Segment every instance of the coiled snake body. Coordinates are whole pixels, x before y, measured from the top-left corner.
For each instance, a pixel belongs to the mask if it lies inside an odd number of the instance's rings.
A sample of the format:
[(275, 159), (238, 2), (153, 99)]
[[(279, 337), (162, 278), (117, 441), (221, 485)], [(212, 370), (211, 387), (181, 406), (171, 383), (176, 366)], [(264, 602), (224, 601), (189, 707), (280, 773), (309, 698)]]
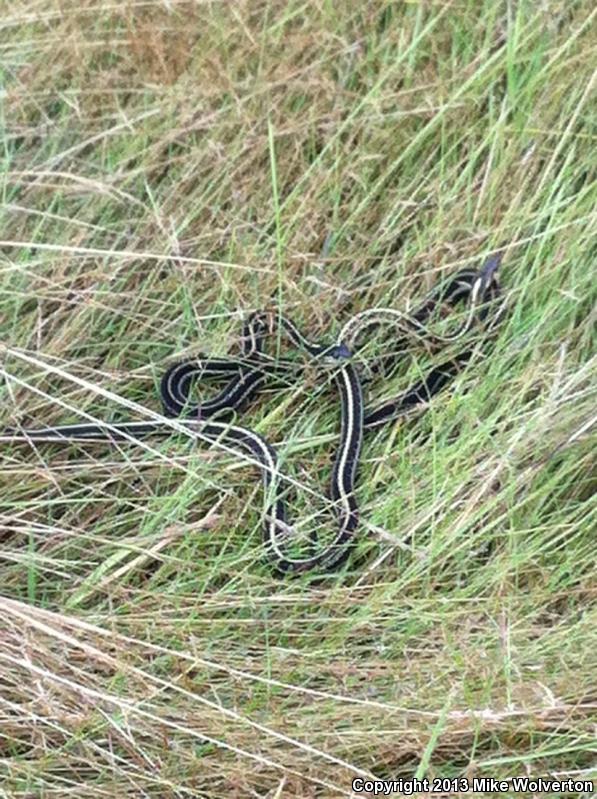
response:
[[(279, 573), (327, 572), (341, 565), (351, 551), (358, 522), (358, 510), (354, 489), (364, 431), (386, 424), (429, 400), (446, 386), (470, 359), (475, 349), (471, 347), (432, 369), (418, 382), (396, 397), (371, 410), (365, 409), (361, 379), (352, 357), (353, 349), (365, 331), (384, 324), (397, 328), (402, 336), (393, 353), (381, 357), (369, 367), (375, 372), (392, 363), (400, 353), (400, 344), (404, 338), (418, 337), (432, 344), (441, 345), (461, 338), (470, 330), (475, 320), (485, 322), (499, 291), (496, 273), (500, 262), (499, 256), (494, 256), (479, 270), (463, 270), (431, 293), (414, 313), (407, 315), (393, 309), (375, 308), (355, 315), (345, 324), (333, 345), (327, 346), (315, 343), (306, 338), (292, 321), (283, 315), (262, 312), (251, 315), (244, 324), (240, 358), (196, 358), (171, 365), (162, 378), (160, 392), (165, 415), (179, 419), (184, 428), (199, 438), (228, 443), (247, 452), (260, 468), (266, 494), (271, 500), (264, 514), (264, 544), (268, 559)], [(260, 390), (273, 379), (289, 379), (297, 368), (293, 362), (276, 360), (264, 354), (264, 342), (276, 329), (315, 361), (331, 369), (339, 394), (341, 409), (341, 427), (339, 443), (335, 456), (329, 495), (337, 518), (338, 528), (333, 540), (321, 551), (297, 558), (292, 554), (293, 530), (286, 517), (285, 503), (281, 495), (277, 452), (261, 435), (223, 419), (257, 396)], [(31, 429), (9, 428), (0, 435), (1, 441), (128, 441), (149, 435), (172, 433), (172, 427), (164, 422), (140, 422), (76, 424)], [(457, 332), (449, 336), (433, 335), (425, 324), (439, 304), (453, 306), (467, 300), (466, 318)], [(190, 403), (191, 388), (197, 379), (225, 381), (224, 388), (213, 398), (194, 405)]]

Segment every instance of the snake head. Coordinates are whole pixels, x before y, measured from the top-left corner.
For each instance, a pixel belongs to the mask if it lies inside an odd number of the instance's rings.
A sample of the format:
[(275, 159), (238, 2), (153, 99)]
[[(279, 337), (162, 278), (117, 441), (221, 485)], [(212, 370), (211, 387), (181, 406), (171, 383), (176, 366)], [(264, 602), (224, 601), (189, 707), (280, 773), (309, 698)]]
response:
[(496, 274), (501, 263), (502, 257), (502, 253), (496, 253), (487, 260), (479, 271), (477, 277), (480, 282), (480, 294), (482, 297), (496, 280)]
[(330, 349), (326, 354), (330, 357), (337, 359), (348, 359), (352, 357), (352, 352), (345, 343), (341, 343), (330, 348)]
[(322, 363), (327, 366), (339, 366), (339, 362), (352, 358), (352, 352), (343, 342), (326, 348), (320, 353), (319, 357)]

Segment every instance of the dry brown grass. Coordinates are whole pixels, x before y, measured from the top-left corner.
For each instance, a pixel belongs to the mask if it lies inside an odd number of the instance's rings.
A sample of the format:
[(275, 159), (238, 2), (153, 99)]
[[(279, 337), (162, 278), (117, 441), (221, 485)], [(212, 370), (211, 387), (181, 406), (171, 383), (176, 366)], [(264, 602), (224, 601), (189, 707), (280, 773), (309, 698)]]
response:
[[(595, 774), (595, 582), (592, 444), (594, 141), (589, 119), (593, 99), (594, 12), (588, 2), (239, 3), (62, 1), (6, 4), (0, 23), (3, 188), (0, 245), (0, 363), (4, 378), (1, 424), (56, 424), (86, 414), (108, 419), (156, 406), (155, 383), (171, 357), (203, 350), (226, 352), (237, 342), (240, 315), (251, 309), (278, 303), (318, 336), (330, 333), (355, 310), (379, 304), (403, 307), (439, 278), (498, 245), (506, 245), (503, 278), (510, 311), (490, 358), (472, 368), (424, 417), (368, 438), (359, 484), (364, 529), (358, 555), (345, 573), (321, 585), (276, 580), (260, 562), (260, 490), (250, 467), (179, 440), (111, 449), (0, 446), (0, 797), (321, 797), (349, 795), (352, 777), (590, 775)], [(319, 492), (315, 477), (327, 474), (337, 424), (333, 406), (315, 390), (260, 402), (247, 423), (294, 455), (291, 473)], [(373, 388), (377, 398), (402, 383), (399, 374), (390, 386)]]

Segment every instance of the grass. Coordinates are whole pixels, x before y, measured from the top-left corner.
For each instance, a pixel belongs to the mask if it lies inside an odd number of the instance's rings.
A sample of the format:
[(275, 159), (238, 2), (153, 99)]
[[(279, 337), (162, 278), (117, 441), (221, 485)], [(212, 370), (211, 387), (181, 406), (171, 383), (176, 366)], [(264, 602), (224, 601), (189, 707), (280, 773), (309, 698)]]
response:
[[(275, 578), (261, 560), (262, 492), (253, 467), (227, 452), (196, 446), (183, 436), (115, 447), (0, 444), (0, 797), (320, 797), (349, 795), (353, 777), (596, 777), (595, 505), (592, 499), (595, 168), (594, 99), (595, 13), (589, 2), (497, 2), (251, 3), (151, 2), (17, 3), (5, 4), (0, 26), (1, 240), (0, 284), (1, 426), (61, 423), (90, 417), (113, 420), (160, 412), (156, 393), (160, 375), (174, 357), (234, 350), (242, 315), (262, 306), (283, 309), (318, 338), (331, 337), (354, 312), (378, 305), (407, 309), (442, 277), (503, 247), (502, 281), (509, 311), (493, 344), (423, 413), (367, 436), (358, 483), (362, 522), (356, 555), (339, 574), (320, 583)], [(292, 500), (300, 516), (321, 508), (338, 423), (335, 401), (313, 374), (304, 386), (260, 399), (241, 420), (279, 446), (287, 473), (306, 488)], [(426, 363), (420, 352), (408, 368), (370, 386), (368, 404), (400, 390)]]

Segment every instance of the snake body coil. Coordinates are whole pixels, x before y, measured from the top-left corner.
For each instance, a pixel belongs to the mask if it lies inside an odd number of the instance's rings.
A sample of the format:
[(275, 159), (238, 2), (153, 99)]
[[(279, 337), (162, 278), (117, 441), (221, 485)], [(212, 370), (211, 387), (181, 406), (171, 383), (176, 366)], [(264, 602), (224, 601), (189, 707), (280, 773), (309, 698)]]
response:
[[(430, 399), (449, 383), (470, 359), (474, 351), (471, 347), (432, 369), (418, 382), (396, 397), (369, 411), (365, 411), (361, 379), (352, 359), (353, 350), (365, 331), (384, 324), (397, 328), (401, 336), (394, 344), (394, 352), (378, 359), (370, 368), (373, 373), (391, 365), (400, 353), (404, 341), (415, 336), (437, 346), (459, 339), (470, 330), (475, 320), (484, 321), (499, 291), (496, 274), (500, 259), (495, 255), (479, 270), (462, 270), (444, 285), (434, 290), (414, 313), (406, 315), (392, 309), (377, 308), (354, 315), (342, 329), (334, 346), (325, 346), (309, 341), (291, 320), (279, 314), (257, 313), (250, 316), (243, 326), (240, 358), (195, 358), (172, 365), (162, 377), (160, 392), (165, 415), (176, 419), (192, 436), (230, 444), (245, 451), (261, 470), (266, 496), (272, 498), (264, 514), (264, 544), (268, 558), (279, 573), (298, 573), (315, 570), (329, 571), (339, 566), (349, 554), (358, 522), (358, 509), (354, 493), (355, 482), (364, 431), (390, 422)], [(335, 537), (322, 551), (298, 558), (291, 554), (294, 531), (286, 516), (286, 507), (281, 495), (277, 452), (263, 437), (248, 429), (222, 419), (255, 398), (267, 383), (280, 379), (286, 382), (297, 374), (297, 365), (291, 361), (275, 360), (264, 353), (264, 342), (276, 327), (310, 358), (331, 368), (339, 393), (341, 408), (340, 442), (335, 455), (329, 495), (339, 525)], [(30, 429), (10, 429), (3, 432), (0, 440), (71, 441), (131, 441), (147, 435), (172, 433), (172, 425), (157, 421), (108, 424), (80, 424)], [(469, 301), (465, 321), (455, 334), (443, 337), (430, 333), (425, 324), (439, 304), (455, 305), (464, 300)], [(222, 389), (214, 398), (193, 405), (190, 400), (192, 385), (203, 378), (226, 382)]]

